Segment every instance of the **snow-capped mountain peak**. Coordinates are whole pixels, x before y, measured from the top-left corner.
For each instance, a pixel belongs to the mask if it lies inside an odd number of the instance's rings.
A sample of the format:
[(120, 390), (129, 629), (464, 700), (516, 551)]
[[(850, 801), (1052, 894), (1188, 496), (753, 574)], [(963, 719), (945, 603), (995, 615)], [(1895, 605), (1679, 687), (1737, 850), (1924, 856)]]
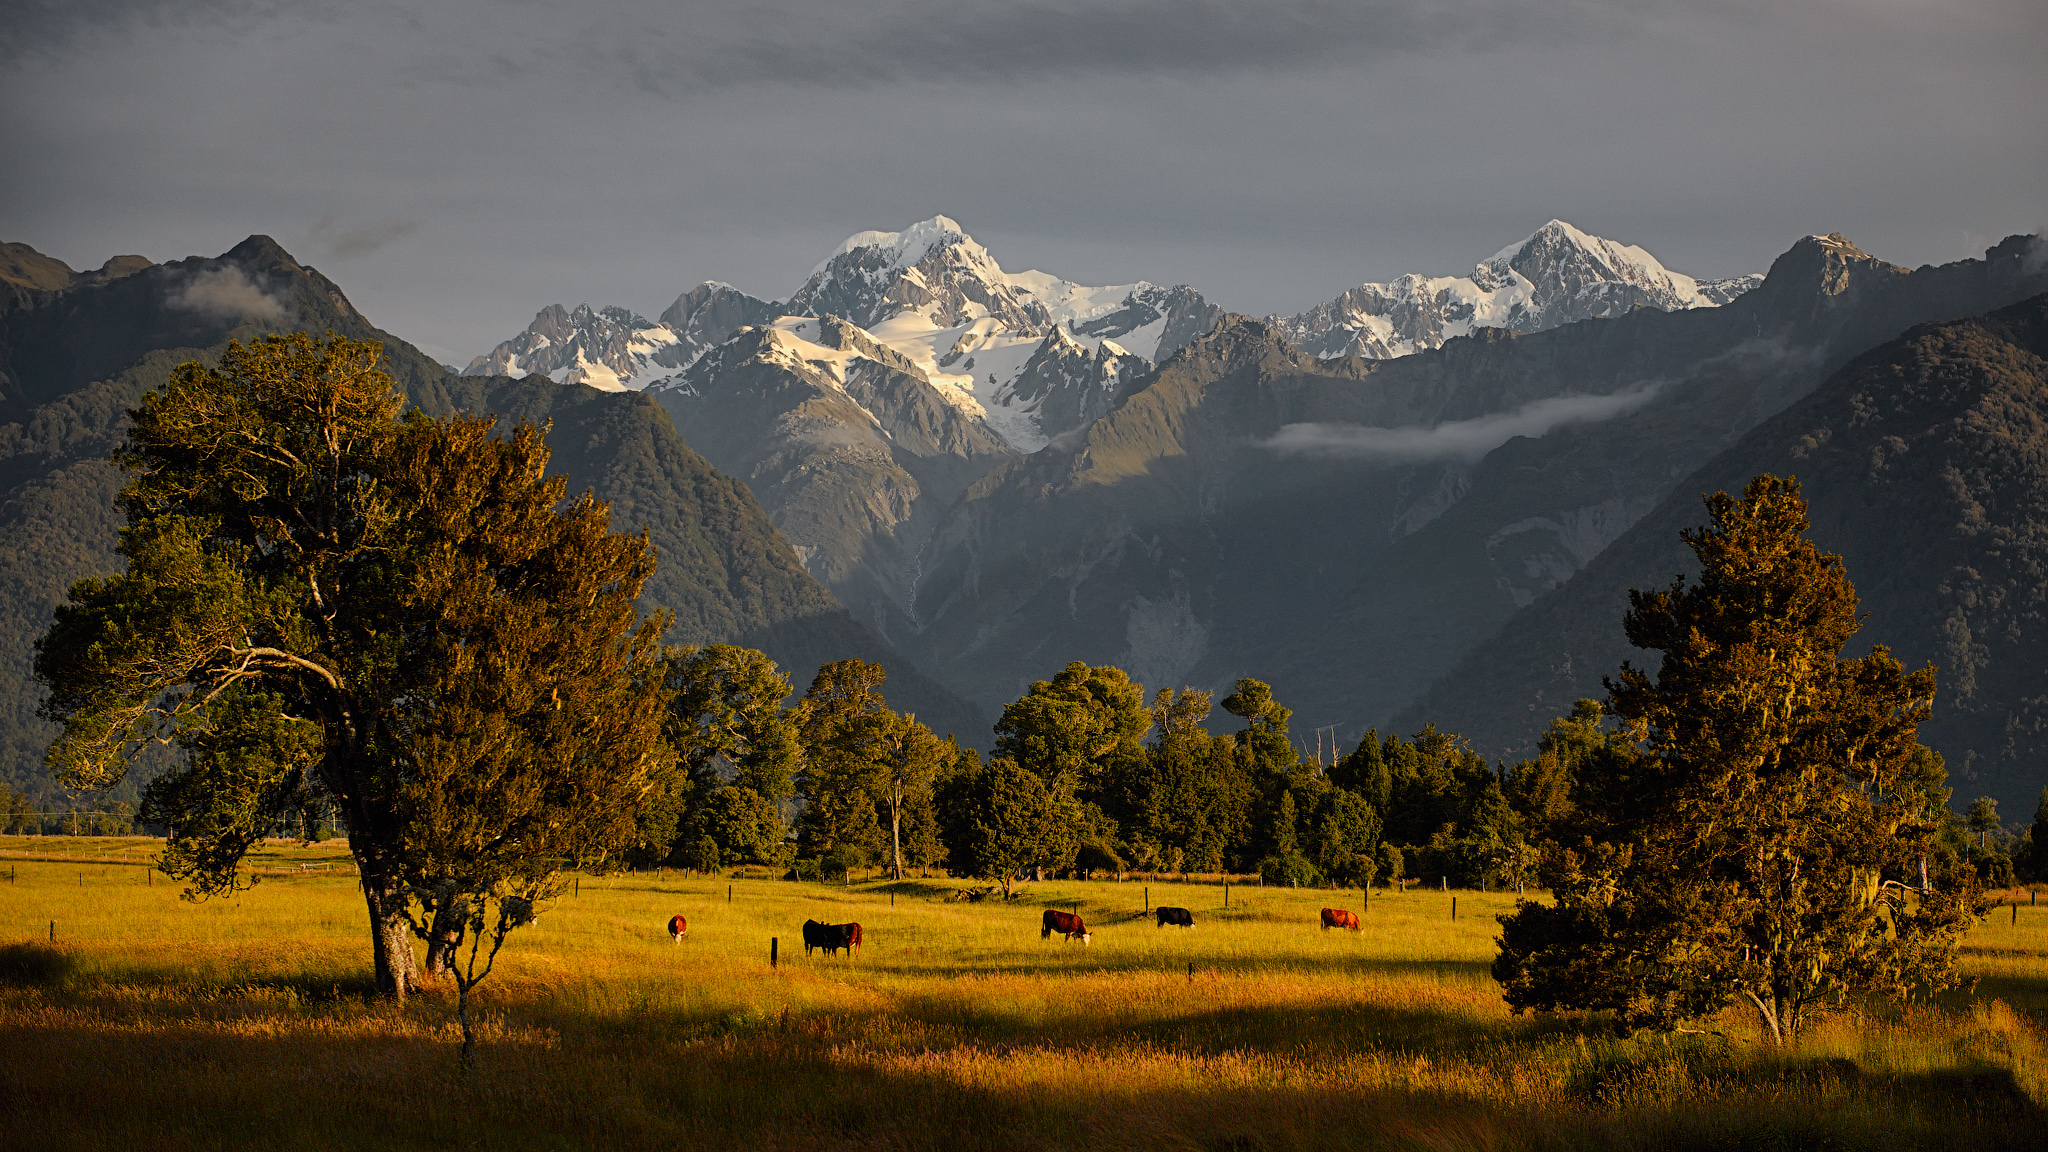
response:
[(858, 232), (848, 237), (829, 255), (812, 269), (810, 275), (814, 277), (827, 270), (837, 258), (866, 249), (887, 254), (888, 265), (899, 268), (908, 268), (923, 260), (936, 246), (957, 245), (969, 256), (977, 256), (993, 265), (987, 250), (973, 240), (955, 220), (942, 214), (927, 220), (918, 222), (899, 232), (872, 230)]
[(464, 375), (525, 375), (541, 373), (561, 384), (581, 383), (604, 390), (632, 390), (679, 371), (745, 324), (757, 321), (774, 307), (720, 283), (708, 282), (680, 296), (657, 323), (621, 307), (609, 306), (593, 311), (586, 303), (570, 311), (557, 304), (541, 310), (525, 331), (475, 359), (462, 371)]
[(1480, 327), (1503, 327), (1531, 333), (1580, 320), (1619, 315), (1639, 305), (1668, 310), (1718, 306), (1761, 282), (1761, 275), (1702, 282), (1667, 268), (1646, 250), (1589, 234), (1562, 220), (1552, 219), (1526, 238), (1501, 250), (1463, 277), (1403, 276), (1387, 283), (1368, 283), (1297, 316), (1269, 319), (1285, 336), (1303, 350), (1324, 358), (1345, 355), (1387, 358), (1429, 349)]
[(938, 328), (951, 328), (991, 316), (1007, 329), (1036, 337), (1055, 321), (1044, 305), (1014, 285), (986, 249), (950, 219), (940, 215), (899, 232), (862, 232), (846, 239), (832, 256), (818, 266), (785, 307), (791, 314), (840, 316), (870, 330), (889, 320), (914, 314)]

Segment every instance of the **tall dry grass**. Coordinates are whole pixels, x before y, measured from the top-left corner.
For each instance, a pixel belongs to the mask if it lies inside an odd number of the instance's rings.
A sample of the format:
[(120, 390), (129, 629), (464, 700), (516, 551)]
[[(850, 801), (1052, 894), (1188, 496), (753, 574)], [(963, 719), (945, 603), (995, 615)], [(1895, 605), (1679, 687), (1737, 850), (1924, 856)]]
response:
[[(1513, 897), (1466, 892), (1373, 895), (1361, 933), (1319, 930), (1315, 911), (1326, 903), (1360, 910), (1358, 894), (1232, 887), (1227, 914), (1218, 885), (1043, 883), (1017, 904), (945, 902), (951, 882), (803, 884), (716, 880), (668, 875), (587, 879), (509, 942), (498, 973), (478, 991), (485, 1023), (477, 1073), (458, 1073), (451, 992), (397, 1007), (368, 997), (363, 903), (351, 876), (291, 871), (324, 848), (267, 847), (265, 881), (234, 899), (191, 905), (134, 866), (1, 859), (0, 939), (22, 963), (0, 956), (0, 1128), (12, 1148), (237, 1147), (309, 1141), (323, 1148), (1192, 1148), (1227, 1149), (1422, 1148), (2018, 1147), (2038, 1137), (2048, 1094), (2048, 906), (2005, 909), (1972, 932), (1963, 957), (1979, 988), (1931, 1005), (1845, 1005), (1787, 1052), (1771, 1051), (1739, 1012), (1720, 1022), (1731, 1037), (1615, 1037), (1591, 1021), (1510, 1017), (1487, 973), (1497, 915)], [(866, 944), (856, 958), (804, 956), (798, 927), (805, 918), (863, 923)], [(1095, 933), (1091, 946), (1039, 939), (1038, 918), (1048, 902), (1078, 907)], [(1192, 907), (1198, 927), (1158, 929), (1141, 911), (1147, 886), (1152, 903)], [(663, 927), (679, 911), (692, 926), (679, 947)], [(770, 937), (781, 939), (780, 966), (767, 966)]]

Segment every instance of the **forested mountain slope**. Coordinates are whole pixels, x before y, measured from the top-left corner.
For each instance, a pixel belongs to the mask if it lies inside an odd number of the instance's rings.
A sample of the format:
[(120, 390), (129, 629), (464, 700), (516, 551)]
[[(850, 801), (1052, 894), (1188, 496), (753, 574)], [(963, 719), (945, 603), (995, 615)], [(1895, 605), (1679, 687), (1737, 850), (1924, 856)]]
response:
[(1734, 493), (1759, 472), (1797, 476), (1811, 505), (1812, 540), (1843, 557), (1868, 617), (1851, 650), (1884, 644), (1909, 666), (1937, 663), (1941, 693), (1921, 739), (1944, 755), (1959, 795), (1994, 794), (2013, 811), (2026, 811), (2048, 779), (2048, 526), (2048, 294), (1979, 317), (1918, 327), (1852, 361), (1803, 401), (1765, 422), (1699, 469), (1564, 586), (1538, 600), (1465, 658), (1393, 722), (1404, 729), (1429, 721), (1467, 735), (1488, 755), (1517, 755), (1530, 749), (1550, 718), (1568, 711), (1576, 698), (1604, 696), (1600, 681), (1626, 660), (1643, 661), (1621, 634), (1628, 588), (1652, 589), (1695, 567), (1677, 532), (1705, 521), (1700, 496), (1720, 489)]
[[(106, 460), (125, 432), (127, 411), (180, 362), (213, 357), (227, 340), (292, 329), (383, 340), (387, 370), (415, 404), (432, 414), (458, 410), (555, 422), (548, 440), (573, 492), (589, 488), (611, 502), (614, 525), (649, 530), (661, 560), (644, 602), (676, 613), (671, 642), (733, 642), (763, 648), (790, 672), (799, 692), (821, 661), (858, 656), (890, 667), (889, 698), (939, 729), (978, 740), (987, 721), (851, 618), (803, 568), (743, 484), (720, 474), (684, 444), (655, 400), (535, 380), (456, 376), (404, 342), (373, 327), (323, 275), (299, 264), (267, 237), (253, 237), (221, 257), (144, 267), (119, 277), (77, 276), (58, 289), (7, 277), (13, 305), (0, 313), (0, 774), (10, 785), (46, 795), (53, 787), (40, 765), (51, 729), (32, 715), (40, 694), (27, 679), (34, 644), (71, 581), (115, 569), (114, 545), (121, 520), (112, 500), (123, 478)], [(14, 263), (39, 268), (10, 249)]]

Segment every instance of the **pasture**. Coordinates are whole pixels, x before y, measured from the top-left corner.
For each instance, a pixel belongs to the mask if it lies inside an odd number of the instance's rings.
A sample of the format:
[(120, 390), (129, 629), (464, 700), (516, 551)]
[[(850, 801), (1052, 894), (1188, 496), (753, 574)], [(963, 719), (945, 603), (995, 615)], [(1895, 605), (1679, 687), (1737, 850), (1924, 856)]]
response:
[[(1730, 1011), (1716, 1036), (1616, 1038), (1593, 1022), (1510, 1017), (1488, 975), (1496, 915), (1513, 895), (1413, 891), (1399, 895), (1231, 887), (1228, 913), (1217, 885), (1150, 883), (1150, 902), (1191, 908), (1196, 928), (1155, 927), (1139, 881), (1031, 884), (1020, 901), (947, 902), (955, 881), (808, 883), (650, 875), (587, 878), (512, 937), (479, 998), (485, 1023), (476, 1072), (459, 1073), (452, 989), (397, 1007), (368, 997), (364, 905), (338, 845), (264, 845), (260, 885), (231, 899), (181, 903), (176, 885), (145, 873), (153, 842), (5, 837), (0, 842), (0, 1125), (10, 1148), (490, 1148), (1399, 1149), (2021, 1147), (2039, 1139), (2048, 1084), (2048, 903), (2001, 909), (1972, 932), (1964, 960), (1978, 987), (1925, 1006), (1845, 1006), (1782, 1055), (1759, 1043), (1749, 1017)], [(863, 924), (865, 944), (853, 958), (804, 955), (804, 919)], [(1094, 934), (1090, 945), (1039, 938), (1045, 907), (1077, 908)], [(1361, 912), (1362, 932), (1317, 928), (1325, 904)], [(677, 912), (691, 925), (680, 945), (665, 930)]]

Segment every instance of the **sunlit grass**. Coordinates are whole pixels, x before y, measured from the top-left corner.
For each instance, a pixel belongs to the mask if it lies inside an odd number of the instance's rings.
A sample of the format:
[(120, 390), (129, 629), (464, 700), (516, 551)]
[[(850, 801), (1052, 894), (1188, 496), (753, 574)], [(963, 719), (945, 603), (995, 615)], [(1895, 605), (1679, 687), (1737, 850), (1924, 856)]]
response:
[[(315, 1139), (324, 1147), (838, 1147), (1425, 1148), (1816, 1146), (2018, 1146), (2038, 1131), (2048, 1090), (2048, 904), (2003, 909), (1972, 931), (1963, 960), (1979, 987), (1931, 1005), (1846, 1007), (1785, 1053), (1770, 1051), (1739, 1012), (1717, 1024), (1731, 1037), (1616, 1037), (1588, 1021), (1511, 1017), (1488, 973), (1496, 924), (1513, 895), (1427, 891), (1390, 895), (1231, 886), (1165, 883), (1045, 883), (1017, 902), (950, 903), (951, 881), (827, 885), (644, 874), (584, 880), (512, 939), (480, 998), (486, 1026), (478, 1073), (456, 1073), (451, 995), (394, 1008), (368, 997), (365, 908), (350, 874), (290, 871), (303, 861), (346, 861), (336, 845), (264, 847), (262, 882), (231, 899), (192, 904), (140, 866), (21, 860), (16, 853), (146, 859), (152, 843), (0, 837), (0, 944), (31, 942), (61, 952), (68, 974), (0, 986), (0, 1127), (18, 1147), (213, 1147)], [(862, 922), (866, 944), (854, 958), (803, 954), (799, 925), (806, 919)], [(1039, 916), (1047, 905), (1078, 908), (1095, 934), (1091, 945), (1039, 938)], [(1363, 912), (1363, 932), (1320, 930), (1316, 911), (1327, 904)], [(1148, 902), (1192, 908), (1197, 928), (1157, 928), (1143, 909)], [(691, 921), (680, 946), (664, 930), (677, 912)]]

